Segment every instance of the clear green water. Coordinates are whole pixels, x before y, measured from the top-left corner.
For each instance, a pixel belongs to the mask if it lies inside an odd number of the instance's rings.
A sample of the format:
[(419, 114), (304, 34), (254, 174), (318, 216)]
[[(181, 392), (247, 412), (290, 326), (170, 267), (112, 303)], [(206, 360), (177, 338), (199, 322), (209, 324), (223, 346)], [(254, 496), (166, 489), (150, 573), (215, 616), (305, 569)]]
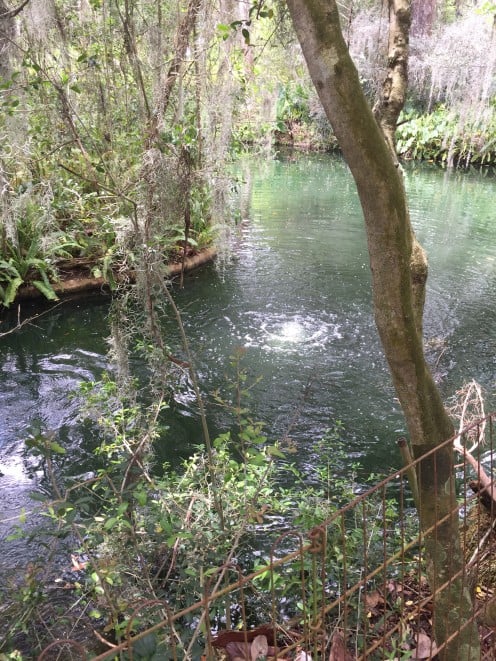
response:
[[(238, 346), (247, 349), (242, 362), (251, 379), (262, 378), (253, 390), (250, 405), (253, 417), (265, 421), (268, 435), (274, 440), (288, 433), (298, 446), (297, 460), (310, 478), (316, 462), (316, 442), (338, 420), (343, 421), (350, 462), (360, 459), (366, 470), (385, 470), (399, 464), (395, 441), (405, 430), (378, 342), (371, 311), (370, 279), (362, 218), (352, 180), (343, 161), (330, 156), (297, 156), (261, 163), (247, 163), (243, 170), (243, 219), (236, 229), (231, 263), (219, 270), (210, 265), (188, 277), (184, 290), (175, 292), (194, 351), (204, 393), (225, 385), (230, 372), (229, 357)], [(444, 340), (444, 351), (436, 369), (444, 396), (449, 397), (463, 382), (475, 377), (488, 389), (488, 409), (492, 406), (496, 365), (496, 180), (476, 173), (447, 173), (430, 167), (411, 167), (405, 172), (414, 225), (431, 261), (425, 321), (426, 337)], [(65, 470), (75, 474), (91, 468), (91, 448), (98, 439), (77, 421), (77, 402), (68, 396), (82, 381), (98, 378), (106, 367), (107, 303), (97, 300), (67, 303), (18, 332), (0, 339), (0, 520), (10, 519), (30, 505), (27, 495), (40, 479), (40, 473), (25, 454), (23, 440), (34, 427), (57, 431), (59, 441), (68, 448)], [(168, 433), (158, 445), (159, 458), (175, 462), (201, 440), (190, 389), (186, 382), (175, 403)], [(232, 423), (226, 413), (209, 402), (208, 411), (213, 432), (224, 430)], [(0, 524), (0, 544), (9, 529), (11, 523)], [(173, 345), (177, 335), (172, 323), (168, 332)], [(433, 362), (439, 358), (439, 350), (431, 352)], [(16, 551), (9, 545), (4, 558)], [(4, 319), (0, 331), (8, 327)]]

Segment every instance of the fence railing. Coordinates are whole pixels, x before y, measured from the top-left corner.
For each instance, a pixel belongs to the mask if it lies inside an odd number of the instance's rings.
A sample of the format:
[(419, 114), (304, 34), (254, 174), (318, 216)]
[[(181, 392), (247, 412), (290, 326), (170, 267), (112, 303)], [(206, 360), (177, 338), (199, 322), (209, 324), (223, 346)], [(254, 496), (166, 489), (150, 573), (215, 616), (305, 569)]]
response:
[[(139, 603), (135, 613), (154, 610), (165, 614), (154, 626), (97, 657), (98, 661), (115, 658), (120, 650), (127, 650), (128, 658), (141, 658), (139, 648), (155, 633), (167, 639), (168, 659), (250, 659), (260, 658), (343, 661), (363, 659), (435, 659), (439, 651), (433, 630), (433, 617), (443, 617), (436, 610), (443, 584), (432, 592), (427, 578), (425, 549), (410, 486), (413, 472), (428, 460), (432, 471), (440, 469), (448, 448), (456, 443), (454, 488), (457, 496), (456, 514), (460, 525), (460, 538), (465, 562), (460, 578), (473, 596), (473, 610), (460, 629), (476, 621), (481, 641), (481, 660), (496, 659), (496, 552), (496, 506), (488, 493), (494, 473), (494, 413), (429, 453), (405, 466), (363, 493), (308, 532), (288, 531), (276, 538), (267, 554), (266, 562), (257, 571), (247, 574), (233, 562), (211, 571), (205, 581), (202, 599), (177, 613), (162, 600)], [(56, 641), (41, 654), (40, 659), (55, 658), (54, 653), (72, 645), (71, 641)], [(71, 651), (85, 656), (80, 644), (74, 643)], [(469, 456), (461, 450), (470, 445), (472, 451)]]

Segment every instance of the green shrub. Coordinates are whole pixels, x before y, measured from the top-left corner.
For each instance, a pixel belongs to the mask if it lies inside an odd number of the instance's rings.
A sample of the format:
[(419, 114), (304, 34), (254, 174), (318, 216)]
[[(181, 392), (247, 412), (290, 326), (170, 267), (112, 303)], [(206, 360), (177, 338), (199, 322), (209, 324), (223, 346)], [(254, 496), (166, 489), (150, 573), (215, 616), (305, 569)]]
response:
[(432, 112), (426, 115), (420, 114), (416, 111), (408, 110), (403, 112), (400, 117), (397, 133), (397, 150), (399, 155), (407, 159), (427, 160), (454, 165), (467, 166), (471, 164), (490, 165), (496, 162), (496, 117), (493, 112), (491, 121), (482, 127), (476, 118), (462, 121), (458, 116), (441, 105)]

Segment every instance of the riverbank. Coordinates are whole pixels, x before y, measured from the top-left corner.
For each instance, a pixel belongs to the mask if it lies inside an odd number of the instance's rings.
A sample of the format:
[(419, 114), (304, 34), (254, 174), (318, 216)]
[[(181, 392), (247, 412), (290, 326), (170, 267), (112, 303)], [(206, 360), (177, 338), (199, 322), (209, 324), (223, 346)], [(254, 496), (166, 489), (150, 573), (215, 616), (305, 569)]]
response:
[[(256, 452), (282, 439), (287, 462), (300, 468), (301, 480), (291, 473), (285, 486), (298, 488), (294, 501), (264, 486), (263, 499), (233, 512), (234, 505), (247, 503), (247, 488), (259, 493), (257, 460), (264, 471), (270, 460), (253, 453), (246, 472), (223, 454), (215, 469), (230, 523), (249, 516), (251, 553), (236, 553), (245, 567), (251, 567), (270, 544), (268, 536), (286, 525), (276, 505), (295, 502), (303, 531), (320, 504), (316, 497), (302, 493), (302, 484), (331, 487), (334, 499), (348, 486), (362, 493), (367, 476), (389, 467), (399, 470), (394, 442), (404, 431), (370, 315), (370, 285), (362, 214), (344, 161), (327, 155), (301, 154), (263, 164), (253, 163), (245, 178), (252, 188), (235, 257), (223, 273), (210, 267), (173, 292), (199, 369), (211, 437), (229, 433), (235, 443), (239, 437), (238, 423), (208, 393), (218, 393), (227, 401), (243, 389), (253, 418), (265, 422), (266, 443), (255, 443)], [(75, 638), (88, 649), (85, 633), (94, 629), (115, 644), (112, 622), (129, 622), (142, 594), (150, 595), (146, 567), (152, 576), (157, 596), (178, 609), (189, 606), (197, 590), (194, 580), (224, 561), (211, 495), (211, 480), (197, 454), (200, 435), (197, 409), (186, 374), (170, 365), (180, 380), (177, 397), (163, 413), (154, 450), (154, 466), (177, 466), (177, 480), (171, 477), (160, 492), (146, 480), (133, 488), (133, 502), (142, 503), (132, 532), (124, 500), (102, 506), (105, 487), (120, 486), (127, 468), (90, 453), (105, 439), (118, 439), (81, 419), (80, 399), (67, 396), (85, 384), (98, 383), (108, 366), (108, 306), (98, 292), (92, 297), (65, 304), (3, 339), (0, 375), (2, 406), (2, 477), (4, 541), (26, 517), (25, 536), (2, 542), (0, 607), (5, 649), (25, 650), (26, 661), (56, 637)], [(432, 283), (426, 307), (426, 334), (444, 339), (438, 363), (445, 392), (454, 392), (469, 371), (492, 393), (495, 295), (493, 272), (496, 242), (490, 222), (496, 182), (470, 173), (444, 173), (433, 167), (412, 167), (404, 170), (416, 228), (430, 254)], [(108, 380), (101, 384), (103, 411), (98, 417), (118, 426), (119, 438), (138, 442), (145, 437), (134, 427), (145, 412), (118, 405)], [(44, 515), (40, 534), (35, 530), (33, 493), (42, 498), (50, 487), (42, 471), (48, 460), (27, 454), (23, 440), (32, 436), (55, 468), (57, 482), (68, 492), (65, 503), (42, 501)], [(96, 543), (84, 539), (95, 560), (85, 572), (79, 568), (87, 559), (73, 544), (56, 565), (45, 550), (59, 537), (49, 536), (51, 520), (64, 534), (71, 521)], [(394, 540), (391, 530), (405, 531), (404, 524), (377, 526), (377, 512), (388, 511), (381, 499), (369, 517), (377, 544), (366, 547), (382, 555), (383, 543)], [(142, 357), (143, 343), (132, 342), (130, 368), (148, 398), (147, 376), (163, 372), (148, 369)], [(370, 585), (367, 622), (379, 627), (391, 597), (380, 600)], [(182, 357), (174, 315), (164, 314), (160, 321), (171, 352)], [(345, 576), (366, 565), (354, 559), (351, 547), (361, 549), (364, 532), (350, 530), (345, 542), (349, 557)], [(38, 562), (25, 569), (16, 564), (37, 558), (36, 542), (43, 542)], [(287, 572), (273, 575), (276, 588), (289, 584)], [(155, 501), (159, 493), (176, 501), (163, 506)], [(156, 614), (138, 613), (144, 626)], [(259, 582), (255, 595), (268, 604)], [(139, 542), (139, 549), (125, 536), (131, 531)], [(297, 561), (292, 576), (301, 577), (301, 562)], [(140, 518), (153, 510), (157, 514), (152, 521)], [(256, 525), (261, 544), (252, 544)], [(88, 507), (88, 499), (95, 493), (97, 505)], [(105, 481), (102, 464), (113, 474)], [(196, 456), (185, 469), (180, 461)], [(335, 564), (332, 580), (343, 571)], [(258, 601), (246, 604), (259, 613)], [(236, 351), (242, 364), (232, 366)], [(253, 439), (254, 425), (243, 438)], [(357, 511), (357, 521), (364, 521), (363, 510)], [(398, 493), (394, 484), (387, 501)], [(109, 605), (117, 605), (115, 620)], [(345, 452), (337, 452), (340, 438)], [(72, 629), (86, 622), (84, 631)], [(328, 499), (321, 504), (329, 513)]]
[[(494, 168), (496, 164), (496, 129), (493, 122), (482, 128), (475, 121), (462, 123), (462, 119), (455, 113), (441, 107), (431, 112), (405, 111), (401, 114), (396, 135), (397, 139), (396, 146), (399, 158), (404, 162), (435, 163), (442, 168), (465, 170), (472, 168)], [(277, 130), (274, 134), (274, 148), (279, 149), (292, 149), (307, 152), (327, 152), (341, 155), (340, 147), (330, 128), (327, 132), (322, 132), (320, 124), (313, 120), (287, 123), (284, 130)]]
[[(90, 274), (94, 263), (87, 260), (74, 259), (61, 264), (59, 268), (59, 281), (52, 283), (53, 290), (58, 298), (66, 297), (71, 295), (100, 290), (108, 292), (112, 289), (108, 279), (102, 276), (96, 277)], [(168, 277), (173, 278), (180, 276), (181, 272), (187, 273), (215, 259), (218, 251), (214, 248), (209, 248), (187, 257), (184, 261), (170, 263), (167, 269)], [(14, 302), (25, 300), (33, 300), (43, 298), (43, 294), (35, 286), (27, 284), (20, 287)], [(123, 274), (114, 274), (115, 281), (131, 283), (135, 281), (136, 275), (134, 271), (127, 271)]]

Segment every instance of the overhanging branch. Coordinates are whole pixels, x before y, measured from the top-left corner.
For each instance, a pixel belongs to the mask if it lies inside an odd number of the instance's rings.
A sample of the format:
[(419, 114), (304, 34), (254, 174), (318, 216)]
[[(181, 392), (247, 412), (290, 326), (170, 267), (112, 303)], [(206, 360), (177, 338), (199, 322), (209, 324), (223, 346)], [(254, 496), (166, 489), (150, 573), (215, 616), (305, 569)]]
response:
[(18, 15), (25, 7), (30, 1), (31, 0), (24, 0), (19, 7), (0, 14), (0, 19), (6, 20), (11, 19)]

